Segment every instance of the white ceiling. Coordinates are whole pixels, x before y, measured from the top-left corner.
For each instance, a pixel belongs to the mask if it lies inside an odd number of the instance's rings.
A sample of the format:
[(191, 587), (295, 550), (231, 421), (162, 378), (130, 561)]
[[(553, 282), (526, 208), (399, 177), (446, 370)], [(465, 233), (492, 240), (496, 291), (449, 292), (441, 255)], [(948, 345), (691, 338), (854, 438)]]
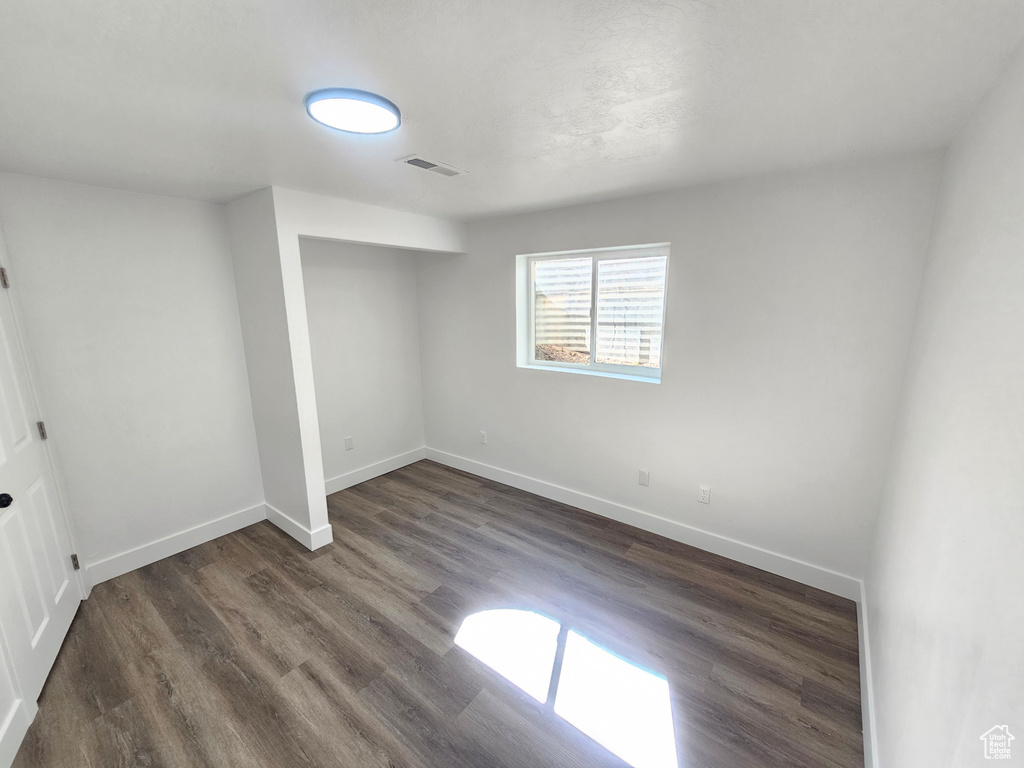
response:
[[(221, 202), (271, 184), (437, 215), (470, 218), (675, 187), (715, 179), (941, 146), (949, 141), (1024, 35), (1024, 0), (337, 0), (0, 0), (0, 170)], [(405, 124), (394, 134), (365, 138), (331, 131), (306, 117), (302, 97), (312, 89), (344, 85), (378, 92), (400, 105)], [(452, 180), (393, 162), (415, 152), (471, 172)]]

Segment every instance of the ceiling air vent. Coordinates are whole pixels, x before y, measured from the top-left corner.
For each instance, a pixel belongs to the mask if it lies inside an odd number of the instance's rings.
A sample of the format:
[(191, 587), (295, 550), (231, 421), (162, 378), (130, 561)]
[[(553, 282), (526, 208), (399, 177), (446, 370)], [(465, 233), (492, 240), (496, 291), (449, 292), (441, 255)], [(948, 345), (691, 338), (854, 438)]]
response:
[(402, 158), (399, 161), (418, 168), (448, 177), (455, 177), (463, 175), (467, 173), (444, 163), (437, 161), (431, 161), (416, 155)]

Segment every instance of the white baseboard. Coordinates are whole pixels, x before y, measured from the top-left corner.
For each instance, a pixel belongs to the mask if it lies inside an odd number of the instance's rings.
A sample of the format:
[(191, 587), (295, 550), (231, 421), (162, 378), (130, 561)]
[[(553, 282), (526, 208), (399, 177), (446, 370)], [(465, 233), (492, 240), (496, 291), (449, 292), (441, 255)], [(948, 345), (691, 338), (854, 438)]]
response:
[(425, 452), (428, 459), (606, 517), (610, 518), (799, 582), (856, 601), (861, 600), (861, 583), (859, 579), (733, 539), (577, 491), (428, 447)]
[(312, 551), (331, 543), (333, 539), (332, 529), (329, 524), (313, 530), (305, 526), (279, 510), (268, 503), (266, 507), (266, 519)]
[(374, 478), (408, 465), (425, 458), (426, 448), (419, 448), (335, 477), (325, 481), (326, 493), (329, 495)]
[(861, 581), (861, 595), (858, 601), (858, 621), (862, 724), (864, 744), (864, 758), (865, 768), (879, 768), (876, 724), (875, 719), (875, 699), (874, 699), (867, 597), (865, 584)]
[(253, 507), (239, 511), (106, 558), (84, 564), (86, 586), (90, 591), (93, 586), (198, 545), (261, 521), (267, 518), (265, 505), (260, 504)]

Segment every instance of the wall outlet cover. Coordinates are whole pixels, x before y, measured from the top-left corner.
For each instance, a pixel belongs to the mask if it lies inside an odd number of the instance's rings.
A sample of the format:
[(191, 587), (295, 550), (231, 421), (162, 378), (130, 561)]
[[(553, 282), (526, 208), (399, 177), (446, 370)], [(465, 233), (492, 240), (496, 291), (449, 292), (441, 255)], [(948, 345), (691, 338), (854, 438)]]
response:
[(710, 504), (711, 490), (710, 486), (704, 485), (699, 486), (699, 487), (697, 500), (701, 503)]

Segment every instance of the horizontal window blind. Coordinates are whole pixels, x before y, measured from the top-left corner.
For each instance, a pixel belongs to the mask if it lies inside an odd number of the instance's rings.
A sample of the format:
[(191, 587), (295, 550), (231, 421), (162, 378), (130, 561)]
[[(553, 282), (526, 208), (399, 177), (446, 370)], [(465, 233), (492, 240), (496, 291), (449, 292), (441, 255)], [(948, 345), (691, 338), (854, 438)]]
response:
[(536, 359), (584, 363), (589, 362), (590, 353), (592, 276), (593, 262), (590, 257), (533, 261), (534, 311), (534, 338)]
[(664, 255), (638, 258), (618, 259), (605, 259), (598, 261), (597, 292), (597, 323), (596, 362), (601, 363), (650, 367), (659, 367), (661, 359), (662, 329), (667, 259)]

